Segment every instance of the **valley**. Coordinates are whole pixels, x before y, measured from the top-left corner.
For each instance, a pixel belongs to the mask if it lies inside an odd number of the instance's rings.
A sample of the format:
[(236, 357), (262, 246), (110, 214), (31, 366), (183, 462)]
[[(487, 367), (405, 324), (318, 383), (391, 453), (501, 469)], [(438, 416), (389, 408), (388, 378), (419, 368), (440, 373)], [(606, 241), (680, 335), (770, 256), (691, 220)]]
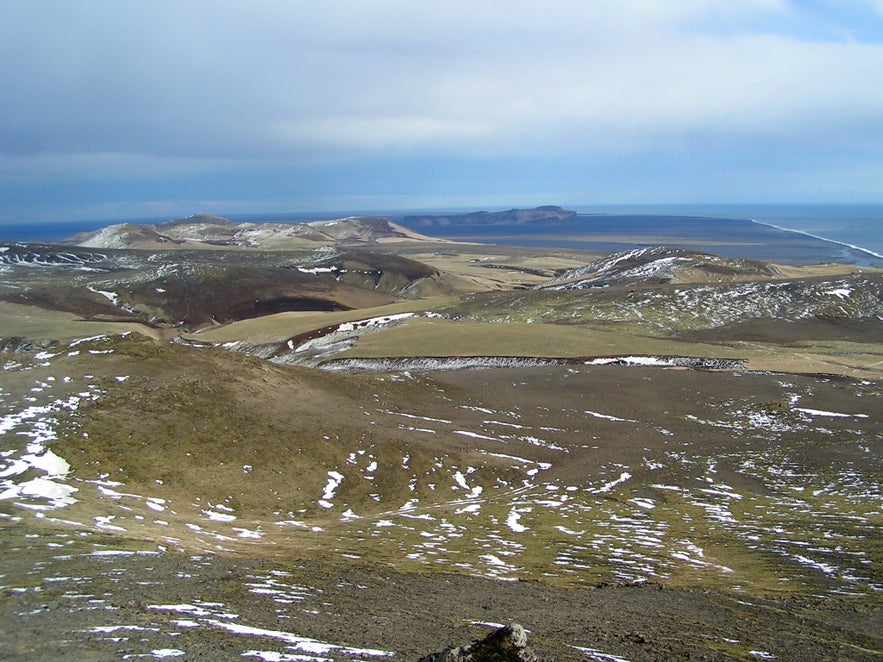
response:
[(285, 660), (409, 659), (481, 636), (494, 624), (515, 620), (531, 631), (532, 646), (546, 659), (876, 659), (881, 649), (883, 431), (880, 425), (883, 361), (883, 271), (851, 265), (781, 265), (658, 246), (602, 255), (562, 249), (530, 249), (440, 241), (379, 221), (249, 229), (248, 239), (225, 219), (178, 220), (148, 233), (130, 227), (61, 245), (0, 245), (0, 327), (4, 350), (0, 410), (0, 536), (5, 561), (0, 638), (16, 659), (165, 657)]

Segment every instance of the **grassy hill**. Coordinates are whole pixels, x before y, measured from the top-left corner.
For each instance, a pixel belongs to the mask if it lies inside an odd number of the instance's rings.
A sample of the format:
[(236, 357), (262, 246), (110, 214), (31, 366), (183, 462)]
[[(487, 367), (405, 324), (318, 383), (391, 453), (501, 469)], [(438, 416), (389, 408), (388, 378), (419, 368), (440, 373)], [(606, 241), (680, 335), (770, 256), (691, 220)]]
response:
[[(883, 353), (883, 277), (878, 271), (830, 266), (802, 270), (663, 248), (607, 256), (401, 240), (394, 243), (282, 250), (92, 248), (9, 244), (0, 251), (0, 444), (0, 549), (4, 554), (2, 621), (0, 644), (22, 659), (57, 659), (87, 650), (99, 659), (179, 649), (203, 657), (321, 655), (326, 659), (413, 657), (436, 648), (434, 635), (465, 642), (484, 624), (519, 618), (547, 659), (808, 659), (872, 659), (879, 648), (883, 553), (879, 538), (883, 445), (879, 423)], [(194, 229), (193, 218), (162, 230)], [(240, 226), (200, 219), (227, 231)]]

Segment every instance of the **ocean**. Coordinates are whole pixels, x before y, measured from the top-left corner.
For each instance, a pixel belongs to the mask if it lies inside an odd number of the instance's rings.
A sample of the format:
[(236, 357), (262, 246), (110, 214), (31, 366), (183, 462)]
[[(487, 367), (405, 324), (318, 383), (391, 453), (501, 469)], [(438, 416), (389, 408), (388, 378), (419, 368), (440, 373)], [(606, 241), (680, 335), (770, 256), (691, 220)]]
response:
[[(558, 247), (610, 252), (640, 245), (666, 243), (728, 256), (801, 264), (836, 261), (867, 266), (883, 267), (883, 204), (821, 204), (817, 205), (568, 205), (579, 214), (576, 222), (555, 226), (451, 226), (433, 229), (431, 233), (448, 238), (533, 247)], [(31, 241), (56, 242), (81, 232), (95, 230), (118, 221), (108, 220), (0, 225), (0, 241)], [(249, 214), (228, 215), (233, 220), (263, 222), (296, 222), (342, 217), (366, 212), (340, 211), (314, 214), (299, 213)], [(371, 211), (371, 215), (384, 215), (398, 222), (406, 215), (401, 211)], [(127, 221), (139, 223), (160, 223), (166, 218), (148, 218)], [(434, 213), (430, 209), (418, 213)]]
[(693, 249), (728, 257), (801, 265), (835, 262), (883, 268), (883, 204), (867, 205), (703, 205), (568, 206), (578, 212), (577, 220), (555, 225), (444, 226), (426, 229), (427, 233), (460, 240), (546, 248), (572, 248), (600, 252), (623, 251), (637, 246), (666, 245)]
[[(841, 243), (873, 253), (879, 258), (883, 257), (883, 204), (819, 204), (733, 205), (698, 205), (666, 206), (658, 205), (635, 207), (615, 207), (621, 213), (642, 211), (648, 214), (660, 214), (664, 213), (693, 216), (705, 216), (750, 219), (755, 221), (798, 232), (803, 232), (818, 238)], [(573, 207), (578, 211), (586, 211), (585, 207)]]

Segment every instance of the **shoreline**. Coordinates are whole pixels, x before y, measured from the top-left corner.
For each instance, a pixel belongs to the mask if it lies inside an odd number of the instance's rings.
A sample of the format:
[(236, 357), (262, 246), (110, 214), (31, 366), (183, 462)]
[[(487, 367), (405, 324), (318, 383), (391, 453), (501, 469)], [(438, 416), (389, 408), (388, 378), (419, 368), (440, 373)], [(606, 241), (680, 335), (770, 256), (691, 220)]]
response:
[[(745, 216), (711, 215), (699, 217), (715, 221), (734, 220), (798, 235), (854, 252), (858, 260), (867, 261), (868, 267), (879, 267), (878, 261), (883, 261), (883, 250), (870, 248), (857, 244), (785, 225), (758, 219), (746, 214)], [(40, 223), (35, 225), (23, 224), (13, 224), (0, 227), (0, 237), (4, 236), (4, 230), (11, 235), (8, 239), (0, 239), (5, 243), (45, 243), (54, 244), (61, 240), (56, 237), (79, 230), (76, 223)], [(528, 247), (545, 247), (529, 240), (523, 243), (513, 243), (507, 240), (505, 235), (486, 237), (477, 243), (498, 243)], [(645, 215), (647, 219), (657, 216), (665, 216), (685, 221), (697, 217), (691, 214), (677, 213), (664, 214), (653, 213)], [(576, 246), (582, 241), (578, 237), (569, 237), (564, 242)], [(580, 212), (578, 217), (593, 217), (596, 215)], [(590, 241), (596, 243), (602, 240), (599, 236)], [(445, 240), (445, 235), (443, 231), (437, 238)], [(767, 261), (777, 261), (772, 257), (768, 257)], [(837, 261), (832, 254), (830, 261)], [(619, 214), (613, 213), (608, 215), (615, 217)], [(390, 218), (395, 218), (395, 214), (390, 214)], [(139, 219), (143, 221), (156, 219)], [(23, 236), (31, 237), (26, 240)]]
[(818, 240), (848, 248), (865, 254), (877, 259), (883, 260), (883, 254), (877, 253), (870, 249), (860, 246), (818, 235), (802, 230), (786, 227), (763, 221), (752, 218), (747, 220), (753, 223), (782, 231), (794, 233)]

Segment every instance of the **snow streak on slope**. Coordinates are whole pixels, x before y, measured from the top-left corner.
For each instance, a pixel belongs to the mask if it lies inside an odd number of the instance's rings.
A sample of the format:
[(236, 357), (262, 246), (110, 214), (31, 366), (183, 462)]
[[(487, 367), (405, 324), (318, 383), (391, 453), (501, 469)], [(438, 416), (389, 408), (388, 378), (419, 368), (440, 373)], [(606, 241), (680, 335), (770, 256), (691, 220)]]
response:
[(100, 253), (73, 248), (64, 249), (54, 246), (31, 243), (27, 244), (12, 244), (0, 243), (0, 266), (17, 267), (59, 267), (87, 271), (104, 271), (99, 265), (107, 261), (107, 255)]
[[(11, 394), (0, 392), (0, 405), (5, 413), (0, 418), (0, 500), (10, 500), (33, 510), (54, 510), (77, 502), (73, 495), (79, 490), (67, 481), (70, 465), (51, 447), (56, 440), (57, 415), (64, 411), (73, 412), (85, 401), (97, 399), (100, 392), (91, 384), (78, 393), (55, 398), (45, 404), (36, 404), (35, 394), (48, 394), (59, 387), (64, 390), (73, 379), (65, 377), (60, 380), (53, 376), (36, 379), (28, 395), (18, 398)], [(38, 360), (46, 363), (58, 354), (42, 352), (35, 355)], [(4, 371), (28, 369), (20, 364), (9, 362), (4, 366)]]
[[(0, 392), (4, 407), (2, 470), (11, 488), (39, 477), (76, 488), (80, 503), (58, 503), (18, 491), (7, 498), (25, 512), (67, 505), (66, 520), (114, 535), (148, 537), (165, 547), (228, 553), (255, 547), (282, 550), (293, 541), (341, 558), (364, 558), (511, 580), (541, 576), (580, 583), (661, 581), (686, 575), (704, 581), (768, 585), (769, 579), (745, 560), (755, 553), (782, 560), (774, 570), (798, 584), (844, 593), (883, 589), (868, 543), (878, 523), (883, 496), (872, 478), (877, 464), (869, 402), (877, 395), (872, 385), (801, 378), (801, 387), (743, 373), (726, 379), (774, 385), (780, 406), (758, 404), (750, 388), (720, 402), (687, 399), (663, 419), (645, 420), (634, 400), (604, 399), (572, 386), (577, 381), (591, 382), (612, 368), (597, 365), (545, 366), (532, 372), (578, 406), (557, 411), (554, 398), (541, 405), (521, 394), (532, 371), (524, 368), (513, 382), (504, 370), (481, 378), (512, 386), (504, 405), (491, 390), (478, 388), (465, 399), (466, 376), (399, 373), (362, 376), (354, 381), (378, 395), (361, 403), (359, 434), (336, 435), (337, 430), (325, 430), (301, 496), (259, 516), (243, 505), (241, 489), (273, 490), (278, 484), (256, 482), (267, 471), (260, 454), (235, 462), (244, 484), (210, 500), (200, 493), (181, 499), (181, 486), (161, 492), (136, 489), (105, 477), (91, 483), (65, 474), (64, 449), (52, 447), (37, 422), (53, 415), (36, 408), (52, 402), (63, 411), (69, 394), (55, 391), (68, 382), (55, 368), (78, 353), (108, 351), (100, 338), (3, 366), (9, 374), (35, 377), (21, 393)], [(856, 463), (819, 466), (799, 460), (803, 447), (830, 442)], [(103, 382), (122, 392), (138, 380), (113, 373)], [(88, 354), (93, 366), (121, 359), (113, 354)], [(84, 375), (68, 387), (75, 394), (92, 392), (78, 383), (95, 384)], [(659, 374), (640, 365), (638, 381), (655, 379)], [(677, 383), (686, 372), (665, 372), (665, 383)], [(636, 455), (618, 451), (618, 446), (643, 445)], [(421, 398), (397, 398), (404, 393), (419, 393)], [(827, 391), (837, 404), (813, 392)]]
[[(633, 290), (626, 295), (593, 295), (589, 292), (577, 302), (573, 297), (544, 301), (546, 308), (543, 317), (545, 322), (573, 323), (579, 319), (591, 324), (608, 323), (635, 323), (665, 333), (716, 328), (759, 320), (769, 320), (790, 324), (806, 320), (837, 320), (877, 322), (883, 321), (883, 279), (876, 275), (856, 274), (839, 278), (784, 280), (725, 284), (668, 286)], [(519, 319), (510, 314), (497, 321), (515, 321)], [(482, 320), (489, 314), (483, 313)]]

